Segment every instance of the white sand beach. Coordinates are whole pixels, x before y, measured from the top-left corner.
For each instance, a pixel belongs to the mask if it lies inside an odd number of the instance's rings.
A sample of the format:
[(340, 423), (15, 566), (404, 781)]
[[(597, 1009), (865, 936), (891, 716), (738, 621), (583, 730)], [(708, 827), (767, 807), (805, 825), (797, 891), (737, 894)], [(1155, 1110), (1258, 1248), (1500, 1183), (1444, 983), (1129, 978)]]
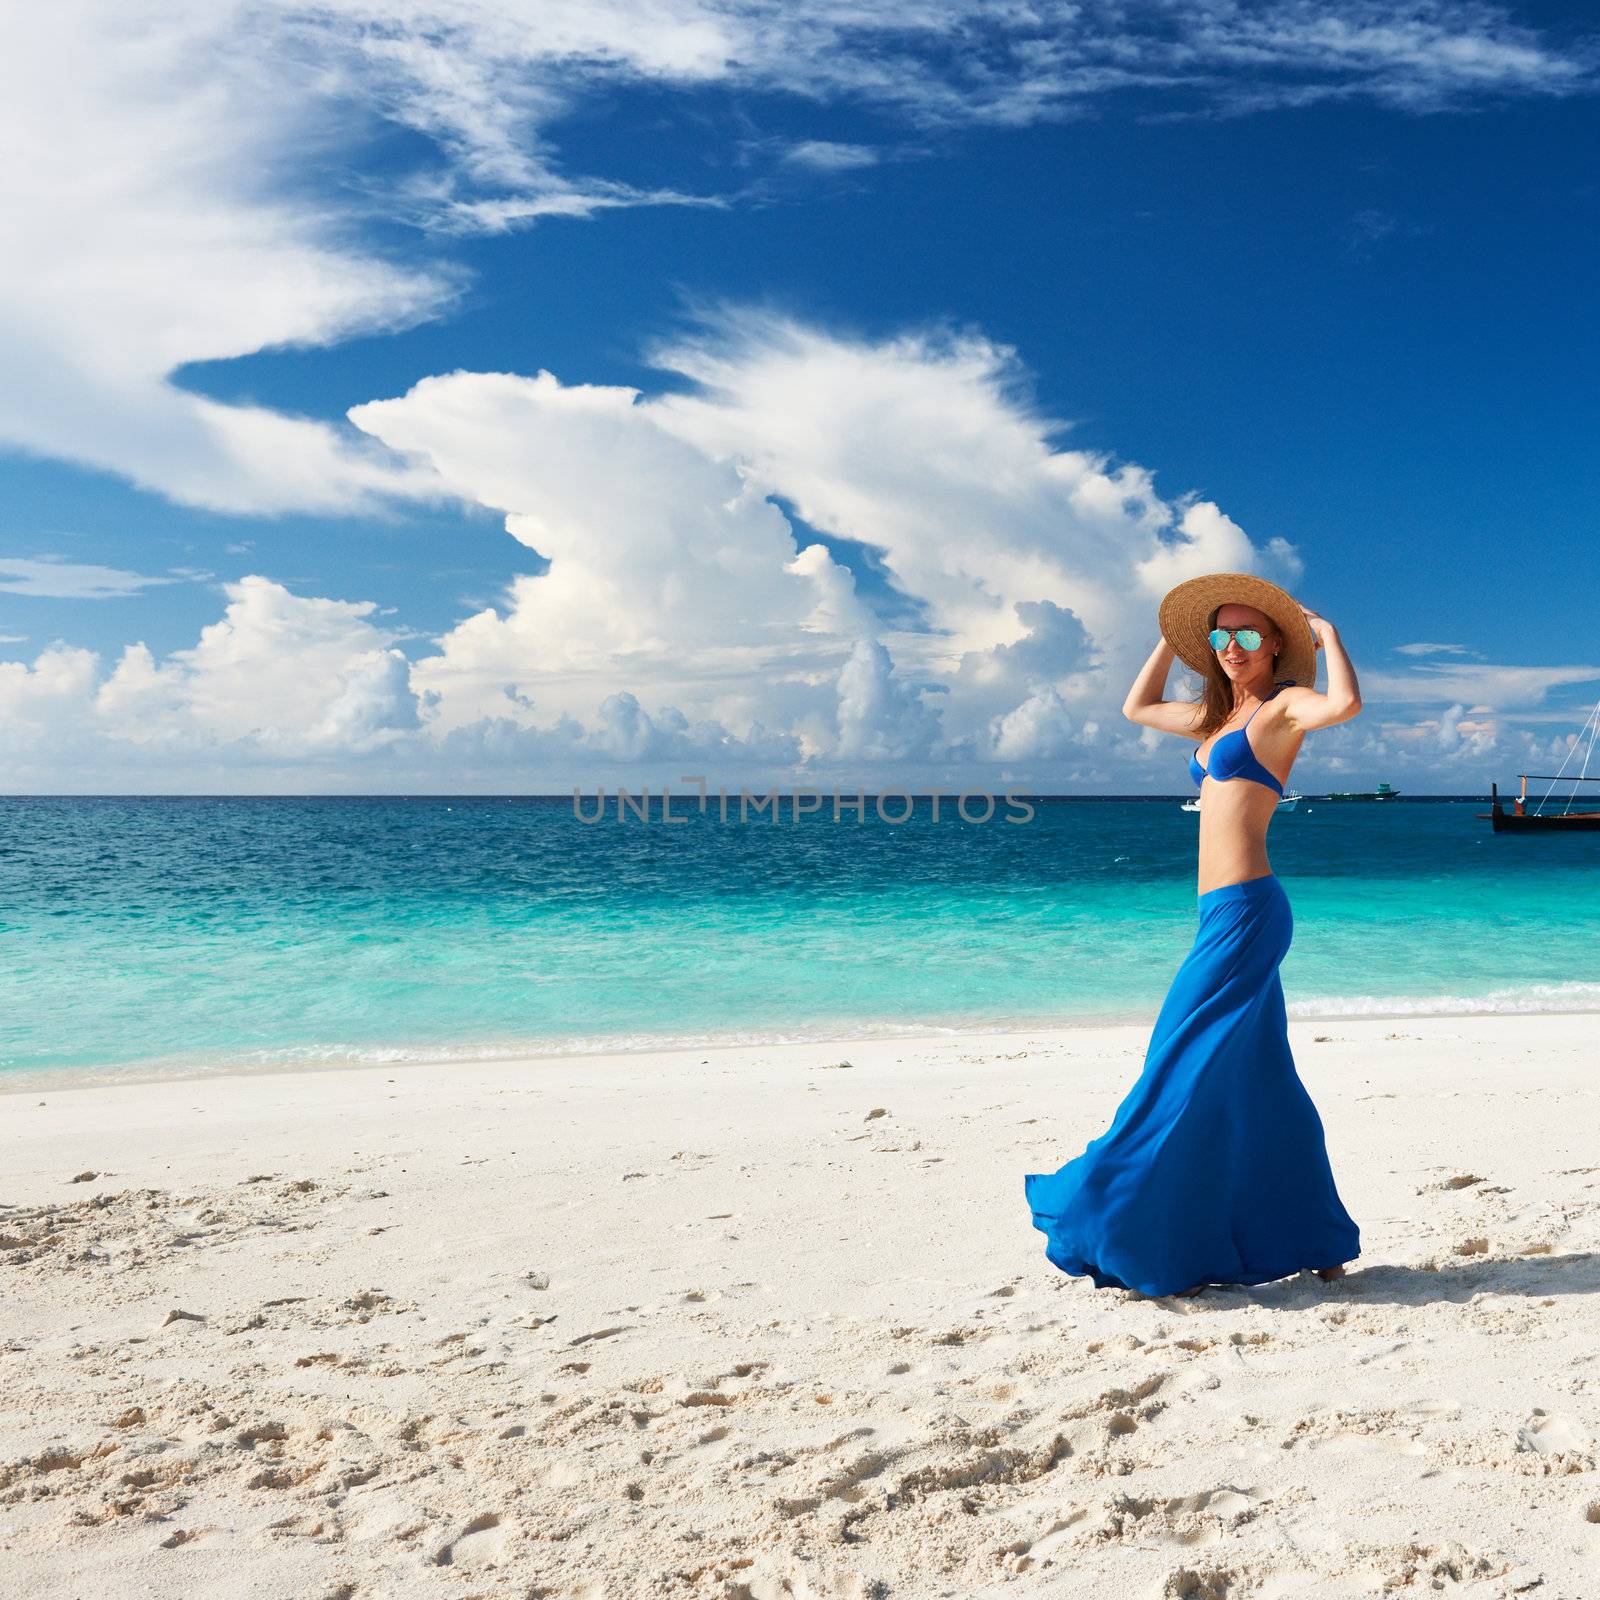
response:
[(324, 1070), (18, 1091), (5, 1095), (0, 1588), (14, 1597), (704, 1597), (727, 1600), (1003, 1595), (1175, 1597), (1446, 1595), (1588, 1600), (1600, 1592), (1600, 1113), (1593, 1016), (1291, 1021), (1291, 1040), (1365, 1250), (1348, 1275), (1153, 1301), (1064, 1276), (1047, 1262), (1023, 1200), (1023, 1173), (1054, 1169), (1101, 1131), (1141, 1062), (1147, 1027), (456, 1065)]

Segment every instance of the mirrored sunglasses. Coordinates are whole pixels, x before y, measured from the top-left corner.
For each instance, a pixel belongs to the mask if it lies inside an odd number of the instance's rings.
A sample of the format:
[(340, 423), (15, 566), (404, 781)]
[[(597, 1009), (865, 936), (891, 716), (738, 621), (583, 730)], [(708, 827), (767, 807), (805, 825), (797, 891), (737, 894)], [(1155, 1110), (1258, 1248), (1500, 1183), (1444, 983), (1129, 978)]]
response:
[(1259, 630), (1249, 627), (1243, 627), (1236, 629), (1218, 627), (1212, 629), (1207, 636), (1214, 650), (1220, 651), (1227, 647), (1230, 637), (1236, 637), (1241, 648), (1247, 651), (1259, 649), (1264, 639)]

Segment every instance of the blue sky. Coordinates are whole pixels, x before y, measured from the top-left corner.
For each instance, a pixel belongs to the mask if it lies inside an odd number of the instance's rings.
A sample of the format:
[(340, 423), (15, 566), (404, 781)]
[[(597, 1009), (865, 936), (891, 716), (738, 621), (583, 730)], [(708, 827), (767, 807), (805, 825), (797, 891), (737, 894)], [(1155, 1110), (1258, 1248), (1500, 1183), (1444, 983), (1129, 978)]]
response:
[[(560, 8), (350, 4), (311, 35), (272, 4), (126, 14), (145, 76), (118, 63), (87, 5), (36, 26), (12, 133), (53, 154), (12, 198), (21, 251), (0, 284), (12, 389), (0, 436), (0, 788), (129, 790), (552, 789), (709, 771), (716, 780), (1012, 783), (1078, 792), (1177, 792), (1185, 747), (1120, 719), (1121, 696), (1153, 643), (1158, 593), (1190, 572), (1246, 567), (1280, 582), (1337, 623), (1364, 686), (1362, 717), (1308, 740), (1294, 779), (1302, 790), (1387, 779), (1413, 791), (1471, 792), (1562, 760), (1597, 693), (1590, 555), (1597, 493), (1596, 38), (1580, 7), (1178, 6), (1042, 11), (1024, 37), (956, 0), (924, 7), (925, 33), (848, 30), (828, 7), (575, 6), (562, 33)], [(221, 93), (185, 95), (197, 61)]]

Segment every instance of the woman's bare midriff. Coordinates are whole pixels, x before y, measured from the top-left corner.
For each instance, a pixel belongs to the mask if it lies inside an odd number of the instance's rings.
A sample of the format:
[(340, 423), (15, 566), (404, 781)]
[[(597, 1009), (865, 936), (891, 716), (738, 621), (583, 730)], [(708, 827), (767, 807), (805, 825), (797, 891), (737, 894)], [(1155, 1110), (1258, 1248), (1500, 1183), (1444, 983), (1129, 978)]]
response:
[(1263, 785), (1242, 779), (1216, 780), (1207, 778), (1201, 789), (1197, 893), (1268, 874), (1271, 870), (1266, 849), (1266, 836), (1279, 796)]

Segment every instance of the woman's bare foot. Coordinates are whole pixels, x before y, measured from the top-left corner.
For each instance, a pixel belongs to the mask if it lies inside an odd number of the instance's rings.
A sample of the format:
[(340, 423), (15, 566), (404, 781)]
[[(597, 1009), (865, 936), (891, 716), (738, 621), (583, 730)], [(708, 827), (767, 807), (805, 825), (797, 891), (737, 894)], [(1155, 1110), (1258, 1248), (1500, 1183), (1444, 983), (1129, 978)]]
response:
[(1331, 1282), (1344, 1276), (1346, 1269), (1342, 1264), (1327, 1268), (1315, 1269), (1316, 1275), (1325, 1282)]

